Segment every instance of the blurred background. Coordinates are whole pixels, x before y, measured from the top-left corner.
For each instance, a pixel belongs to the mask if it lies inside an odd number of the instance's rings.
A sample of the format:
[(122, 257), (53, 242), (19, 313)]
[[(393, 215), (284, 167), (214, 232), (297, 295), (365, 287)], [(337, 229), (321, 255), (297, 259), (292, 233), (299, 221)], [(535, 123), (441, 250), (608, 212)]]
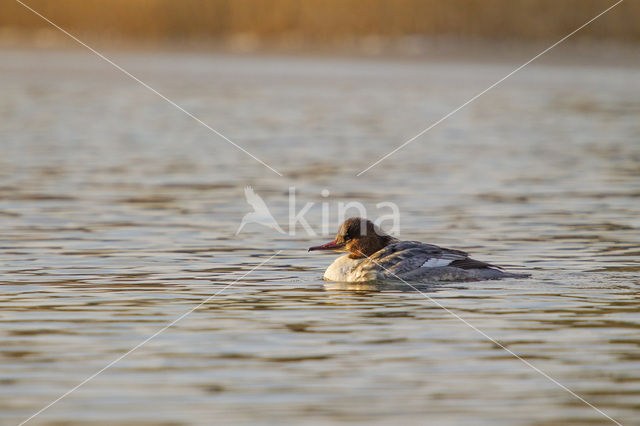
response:
[[(187, 0), (180, 1), (166, 0), (64, 0), (31, 0), (26, 3), (64, 28), (82, 37), (99, 37), (102, 41), (111, 43), (188, 44), (214, 43), (230, 49), (253, 50), (262, 48), (301, 49), (344, 48), (373, 53), (391, 50), (419, 50), (422, 37), (477, 38), (499, 40), (556, 40), (572, 31), (615, 2), (603, 0), (455, 0), (448, 1), (428, 0)], [(0, 17), (0, 38), (5, 43), (29, 41), (41, 44), (65, 43), (65, 37), (15, 1), (4, 0)], [(640, 1), (628, 0), (619, 5), (615, 13), (604, 16), (588, 31), (578, 33), (573, 39), (633, 42), (640, 39)]]

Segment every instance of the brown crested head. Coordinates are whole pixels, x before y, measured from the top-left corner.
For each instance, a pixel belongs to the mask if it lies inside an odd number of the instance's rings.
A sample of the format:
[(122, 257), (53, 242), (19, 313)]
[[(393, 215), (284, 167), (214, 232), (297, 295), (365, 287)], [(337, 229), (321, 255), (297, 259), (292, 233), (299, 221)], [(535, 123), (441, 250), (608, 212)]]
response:
[(372, 222), (366, 219), (357, 217), (353, 217), (346, 220), (340, 227), (334, 241), (323, 245), (309, 248), (309, 251), (318, 250), (324, 250), (345, 251), (349, 252), (351, 258), (360, 258), (369, 256), (396, 240), (388, 235)]

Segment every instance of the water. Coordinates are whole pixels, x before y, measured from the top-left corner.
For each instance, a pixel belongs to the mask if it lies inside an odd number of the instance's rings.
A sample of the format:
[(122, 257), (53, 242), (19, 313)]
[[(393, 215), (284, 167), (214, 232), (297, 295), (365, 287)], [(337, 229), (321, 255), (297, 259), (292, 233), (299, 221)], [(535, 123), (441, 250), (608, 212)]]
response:
[[(285, 175), (278, 176), (103, 61), (85, 51), (4, 51), (0, 67), (0, 274), (3, 296), (0, 302), (0, 410), (3, 425), (19, 423), (216, 292), (221, 292), (195, 311), (33, 419), (31, 424), (125, 423), (129, 424), (294, 423), (517, 424), (610, 424), (606, 418), (451, 315), (461, 317), (622, 423), (637, 425), (640, 412), (640, 266), (640, 75), (634, 67), (533, 64), (358, 178), (357, 173), (513, 69), (519, 64), (232, 56), (210, 54), (109, 52), (113, 60)], [(305, 252), (307, 247), (329, 241), (329, 235), (310, 236), (299, 226), (295, 235), (284, 235), (254, 224), (235, 235), (242, 216), (251, 210), (242, 192), (251, 184), (287, 231), (288, 188), (295, 187), (297, 212), (308, 202), (315, 202), (306, 218), (319, 235), (324, 201), (331, 216), (331, 233), (337, 226), (337, 202), (361, 201), (371, 217), (390, 212), (375, 204), (393, 201), (401, 211), (401, 236), (469, 251), (477, 258), (533, 273), (532, 279), (425, 286), (421, 294), (404, 286), (326, 284), (320, 276), (335, 256)], [(249, 274), (278, 250), (282, 252)]]

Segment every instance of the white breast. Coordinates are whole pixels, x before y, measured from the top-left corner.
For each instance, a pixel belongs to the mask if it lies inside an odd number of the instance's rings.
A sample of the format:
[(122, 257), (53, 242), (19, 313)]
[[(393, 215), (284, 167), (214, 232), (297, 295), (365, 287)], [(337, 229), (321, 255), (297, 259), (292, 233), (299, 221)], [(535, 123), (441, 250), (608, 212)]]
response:
[(343, 255), (335, 260), (327, 269), (324, 274), (324, 280), (339, 281), (345, 282), (362, 281), (358, 276), (360, 275), (357, 270), (357, 267), (365, 258), (357, 259), (353, 259), (349, 258), (349, 255)]
[(449, 265), (449, 264), (453, 261), (449, 259), (431, 258), (421, 265), (421, 267), (429, 268), (440, 267)]

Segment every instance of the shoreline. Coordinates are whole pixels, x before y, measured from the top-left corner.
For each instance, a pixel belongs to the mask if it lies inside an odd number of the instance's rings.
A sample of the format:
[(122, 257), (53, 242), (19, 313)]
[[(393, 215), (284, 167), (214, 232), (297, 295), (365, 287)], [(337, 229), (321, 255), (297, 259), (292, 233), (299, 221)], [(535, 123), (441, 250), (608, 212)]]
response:
[[(318, 58), (340, 58), (362, 60), (460, 62), (489, 63), (515, 63), (527, 61), (557, 41), (531, 41), (492, 39), (471, 39), (456, 37), (398, 37), (394, 38), (362, 37), (328, 44), (303, 42), (289, 39), (261, 39), (247, 35), (219, 38), (170, 40), (158, 41), (98, 37), (91, 35), (73, 34), (98, 51), (119, 51), (132, 53), (213, 54), (217, 55)], [(616, 40), (589, 40), (579, 39), (565, 41), (536, 60), (537, 63), (551, 65), (586, 65), (618, 67), (640, 67), (640, 45)], [(58, 30), (49, 30), (26, 37), (15, 32), (9, 33), (0, 30), (0, 51), (28, 50), (57, 51), (71, 51), (85, 48)]]

